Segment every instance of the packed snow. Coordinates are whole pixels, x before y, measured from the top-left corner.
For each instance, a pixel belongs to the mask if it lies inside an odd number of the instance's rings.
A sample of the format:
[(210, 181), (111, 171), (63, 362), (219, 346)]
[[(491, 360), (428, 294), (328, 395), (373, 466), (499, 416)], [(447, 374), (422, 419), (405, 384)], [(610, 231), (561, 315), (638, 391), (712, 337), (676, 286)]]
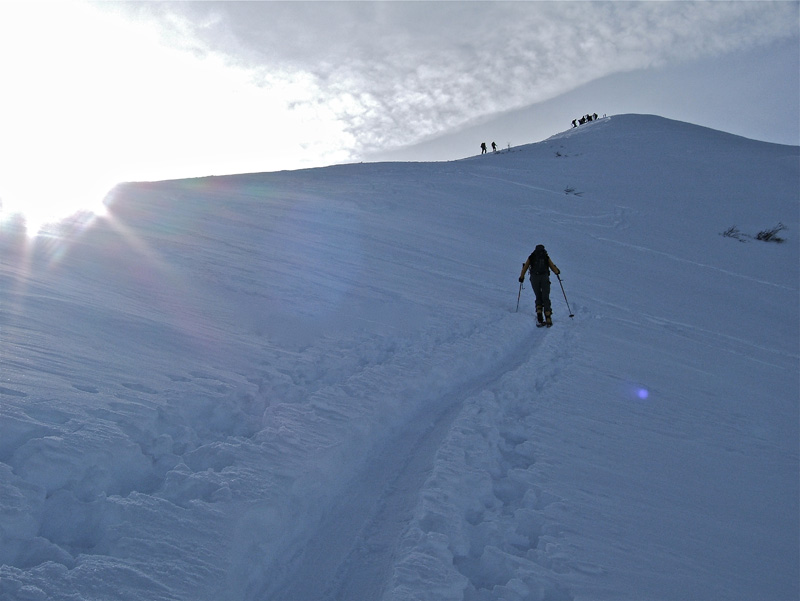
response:
[[(33, 239), (12, 219), (0, 236), (0, 601), (329, 601), (798, 600), (800, 277), (800, 151), (653, 116), (621, 115), (597, 120), (538, 143), (452, 162), (353, 164), (318, 169), (121, 185), (109, 196), (107, 216), (80, 215)], [(562, 277), (552, 278), (553, 328), (536, 328), (532, 290), (518, 285), (519, 268), (537, 243), (545, 244)], [(769, 229), (781, 240), (758, 240)]]

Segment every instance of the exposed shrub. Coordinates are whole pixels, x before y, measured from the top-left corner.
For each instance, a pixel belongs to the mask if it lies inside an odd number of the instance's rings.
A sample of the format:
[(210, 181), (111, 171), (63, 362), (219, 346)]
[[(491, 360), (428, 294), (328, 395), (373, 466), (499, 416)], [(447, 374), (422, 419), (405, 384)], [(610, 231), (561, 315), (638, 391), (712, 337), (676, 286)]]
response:
[(724, 237), (727, 237), (735, 239), (741, 242), (746, 242), (750, 239), (754, 239), (763, 241), (784, 242), (784, 238), (778, 236), (777, 233), (787, 229), (780, 221), (775, 227), (760, 232), (754, 237), (740, 231), (737, 226), (732, 226), (720, 234)]
[(747, 242), (743, 238), (744, 234), (735, 226), (732, 226), (720, 234), (725, 237), (733, 238), (741, 242)]
[(787, 229), (783, 224), (779, 222), (776, 226), (770, 229), (763, 230), (756, 235), (757, 240), (778, 242), (779, 243), (784, 241), (785, 239), (777, 235), (777, 233), (783, 230)]

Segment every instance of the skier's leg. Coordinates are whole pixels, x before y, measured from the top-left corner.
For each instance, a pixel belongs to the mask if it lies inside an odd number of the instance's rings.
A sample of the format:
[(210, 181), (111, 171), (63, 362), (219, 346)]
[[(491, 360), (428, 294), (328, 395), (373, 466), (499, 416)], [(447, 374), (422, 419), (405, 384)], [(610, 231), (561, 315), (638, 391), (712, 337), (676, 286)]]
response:
[(535, 295), (535, 301), (537, 320), (539, 323), (543, 323), (543, 299), (541, 283), (542, 281), (542, 276), (531, 276), (531, 285)]
[(550, 281), (548, 276), (543, 276), (541, 285), (542, 289), (542, 304), (544, 311), (546, 325), (552, 325), (552, 320), (551, 316), (552, 314), (550, 298)]

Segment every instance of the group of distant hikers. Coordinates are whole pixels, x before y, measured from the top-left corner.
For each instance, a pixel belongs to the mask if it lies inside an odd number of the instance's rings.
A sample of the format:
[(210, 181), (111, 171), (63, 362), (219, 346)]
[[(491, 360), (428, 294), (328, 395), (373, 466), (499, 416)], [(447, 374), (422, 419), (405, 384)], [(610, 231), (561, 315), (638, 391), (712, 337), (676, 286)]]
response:
[(582, 125), (588, 122), (596, 121), (599, 118), (596, 112), (592, 114), (587, 114), (580, 118), (573, 119), (571, 123), (573, 128), (577, 127), (578, 125)]
[[(592, 114), (587, 114), (579, 118), (573, 119), (571, 123), (573, 128), (577, 127), (586, 123), (598, 120), (600, 118), (596, 112)], [(486, 154), (488, 151), (487, 144), (483, 141), (480, 146), (481, 150), (481, 154)], [(491, 146), (493, 153), (497, 153), (498, 152), (496, 143), (492, 141)]]

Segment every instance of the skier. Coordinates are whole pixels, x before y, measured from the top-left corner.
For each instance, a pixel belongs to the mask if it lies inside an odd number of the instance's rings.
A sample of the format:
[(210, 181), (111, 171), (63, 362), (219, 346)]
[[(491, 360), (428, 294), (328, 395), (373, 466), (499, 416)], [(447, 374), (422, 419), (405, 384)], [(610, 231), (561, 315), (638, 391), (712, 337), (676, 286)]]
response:
[(497, 146), (495, 142), (493, 141), (491, 144), (494, 154), (495, 153), (497, 152)]
[(481, 145), (481, 154), (485, 154), (487, 151), (487, 147), (485, 142), (482, 142)]
[(552, 326), (550, 294), (550, 282), (549, 275), (551, 269), (557, 276), (561, 272), (552, 261), (543, 245), (538, 244), (523, 266), (519, 279), (520, 284), (524, 282), (525, 273), (530, 269), (530, 280), (535, 296), (537, 320), (537, 326)]

